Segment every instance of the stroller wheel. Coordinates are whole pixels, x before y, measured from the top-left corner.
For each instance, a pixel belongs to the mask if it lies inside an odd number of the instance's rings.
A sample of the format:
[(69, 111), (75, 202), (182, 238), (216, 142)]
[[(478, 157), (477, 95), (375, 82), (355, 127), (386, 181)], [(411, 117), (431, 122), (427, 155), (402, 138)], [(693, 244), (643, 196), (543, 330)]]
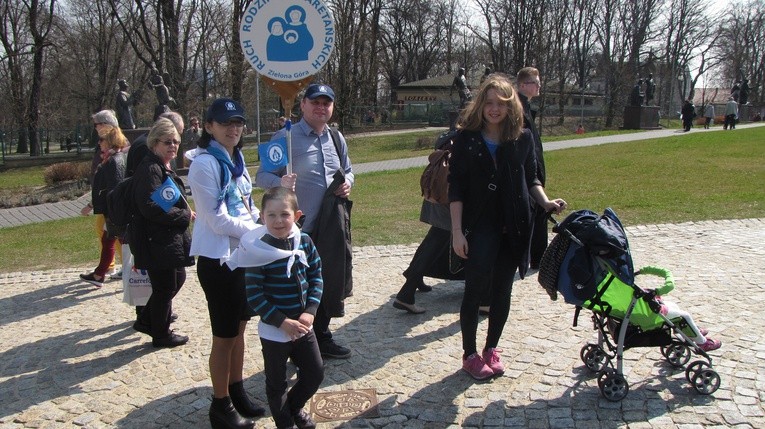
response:
[(685, 372), (686, 378), (688, 382), (692, 382), (692, 378), (695, 373), (705, 367), (711, 368), (711, 365), (705, 361), (697, 360), (688, 365)]
[(624, 376), (613, 371), (604, 371), (598, 379), (599, 386), (603, 397), (609, 401), (614, 402), (620, 401), (626, 397), (629, 391), (629, 386)]
[(675, 367), (682, 367), (690, 360), (691, 356), (690, 348), (685, 343), (673, 340), (670, 345), (662, 347), (662, 353), (668, 362)]
[(586, 355), (592, 350), (598, 349), (599, 347), (598, 345), (594, 344), (587, 344), (581, 348), (580, 353), (580, 358), (585, 365), (587, 363), (586, 359)]
[(590, 371), (595, 372), (599, 372), (605, 369), (610, 363), (610, 359), (608, 355), (599, 347), (594, 347), (588, 351), (585, 355), (583, 360), (586, 366)]
[(719, 388), (721, 381), (719, 374), (714, 370), (710, 368), (702, 368), (695, 372), (692, 377), (691, 382), (695, 390), (700, 394), (705, 395), (709, 395), (715, 392)]

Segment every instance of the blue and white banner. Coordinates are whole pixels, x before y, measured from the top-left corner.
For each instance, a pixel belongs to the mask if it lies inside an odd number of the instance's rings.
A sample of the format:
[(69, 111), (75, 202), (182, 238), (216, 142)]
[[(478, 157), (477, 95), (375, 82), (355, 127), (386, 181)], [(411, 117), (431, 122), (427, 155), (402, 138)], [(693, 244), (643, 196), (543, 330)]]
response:
[(181, 192), (174, 180), (168, 177), (157, 190), (154, 191), (151, 195), (151, 199), (161, 207), (165, 212), (169, 212), (174, 205), (181, 197)]
[(282, 137), (259, 145), (259, 154), (262, 167), (264, 171), (273, 172), (285, 166), (289, 163), (286, 138)]
[(257, 72), (274, 80), (281, 81), (297, 81), (308, 77), (316, 73), (328, 62), (334, 47), (335, 39), (334, 19), (330, 9), (320, 0), (281, 0), (277, 1), (258, 0), (250, 2), (245, 10), (241, 21), (240, 32), (241, 47), (245, 57)]

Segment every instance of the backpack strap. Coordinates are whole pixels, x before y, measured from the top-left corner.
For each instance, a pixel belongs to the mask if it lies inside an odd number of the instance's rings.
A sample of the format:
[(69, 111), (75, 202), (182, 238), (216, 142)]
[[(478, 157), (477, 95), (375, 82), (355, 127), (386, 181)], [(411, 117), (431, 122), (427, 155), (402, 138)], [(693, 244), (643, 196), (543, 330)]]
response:
[[(337, 155), (340, 161), (341, 165), (344, 170), (347, 168), (344, 161), (346, 157), (341, 156), (341, 141), (339, 131), (336, 127), (328, 127), (329, 129), (330, 138), (332, 141), (336, 150)], [(346, 153), (347, 151), (347, 145), (346, 147)]]

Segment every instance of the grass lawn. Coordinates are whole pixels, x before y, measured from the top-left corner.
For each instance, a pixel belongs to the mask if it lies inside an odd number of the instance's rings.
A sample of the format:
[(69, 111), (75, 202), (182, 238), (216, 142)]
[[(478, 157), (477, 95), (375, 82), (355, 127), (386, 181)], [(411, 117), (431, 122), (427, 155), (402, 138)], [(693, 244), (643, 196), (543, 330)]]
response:
[[(670, 223), (716, 219), (747, 218), (762, 218), (765, 208), (765, 151), (762, 146), (765, 141), (765, 126), (726, 132), (693, 133), (658, 139), (553, 151), (545, 154), (548, 176), (548, 196), (565, 198), (572, 210), (589, 209), (600, 212), (606, 207), (612, 207), (627, 226), (641, 224)], [(359, 174), (351, 196), (353, 201), (353, 239), (356, 246), (417, 243), (424, 236), (427, 226), (417, 221), (421, 200), (419, 186), (420, 167), (407, 170)], [(98, 259), (96, 239), (92, 231), (92, 217), (0, 229), (0, 272), (56, 268), (94, 264)], [(396, 151), (396, 143), (388, 142), (388, 150)], [(355, 149), (351, 141), (351, 155), (356, 163)]]

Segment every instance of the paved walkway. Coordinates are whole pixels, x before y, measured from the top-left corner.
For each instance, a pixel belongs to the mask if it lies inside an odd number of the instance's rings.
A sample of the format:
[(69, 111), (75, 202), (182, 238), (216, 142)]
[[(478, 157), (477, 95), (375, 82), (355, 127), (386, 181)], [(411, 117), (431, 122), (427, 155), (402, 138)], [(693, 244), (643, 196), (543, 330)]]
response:
[[(0, 228), (16, 226), (50, 220), (56, 220), (79, 216), (81, 208), (86, 205), (90, 198), (88, 193), (77, 200), (49, 203), (36, 206), (0, 209)], [(544, 143), (545, 151), (597, 145), (667, 137), (686, 134), (680, 130), (664, 129), (659, 130), (599, 137), (593, 137)], [(355, 174), (361, 174), (369, 172), (402, 169), (427, 165), (427, 156), (421, 156), (412, 158), (355, 164), (354, 169)], [(720, 127), (709, 130), (695, 128), (690, 133), (723, 131)], [(739, 125), (738, 128), (765, 126), (765, 122)], [(407, 132), (412, 130), (400, 130), (367, 134), (398, 133)], [(443, 128), (431, 128), (425, 130), (438, 130)]]
[[(683, 372), (666, 365), (657, 347), (627, 350), (624, 370), (631, 389), (625, 401), (613, 404), (601, 398), (596, 380), (580, 362), (579, 349), (594, 336), (584, 312), (579, 327), (571, 328), (573, 306), (551, 301), (536, 282), (536, 274), (515, 283), (512, 309), (500, 346), (508, 373), (488, 383), (476, 383), (460, 370), (461, 340), (458, 317), (462, 283), (425, 279), (436, 288), (430, 293), (418, 293), (417, 302), (429, 310), (421, 315), (409, 315), (391, 307), (391, 300), (403, 280), (400, 274), (413, 254), (414, 246), (364, 247), (355, 251), (355, 295), (347, 301), (348, 315), (332, 325), (337, 338), (353, 350), (350, 360), (328, 360), (321, 392), (348, 389), (375, 389), (379, 402), (379, 418), (319, 424), (319, 428), (627, 428), (765, 428), (765, 344), (763, 303), (765, 299), (765, 219), (627, 227), (636, 266), (651, 264), (672, 268), (678, 285), (671, 296), (725, 344), (712, 355), (723, 384), (713, 396), (700, 396), (689, 385)], [(148, 337), (131, 330), (132, 308), (121, 302), (121, 285), (115, 281), (98, 290), (76, 279), (83, 268), (0, 275), (0, 428), (206, 428), (211, 393), (207, 368), (210, 339), (205, 300), (192, 269), (174, 304), (180, 317), (174, 327), (191, 337), (189, 344), (176, 349), (153, 350)], [(258, 400), (264, 400), (264, 377), (255, 326), (248, 327), (245, 386)], [(273, 428), (271, 418), (259, 419), (257, 428)], [(486, 329), (485, 318), (478, 327), (482, 339)]]

